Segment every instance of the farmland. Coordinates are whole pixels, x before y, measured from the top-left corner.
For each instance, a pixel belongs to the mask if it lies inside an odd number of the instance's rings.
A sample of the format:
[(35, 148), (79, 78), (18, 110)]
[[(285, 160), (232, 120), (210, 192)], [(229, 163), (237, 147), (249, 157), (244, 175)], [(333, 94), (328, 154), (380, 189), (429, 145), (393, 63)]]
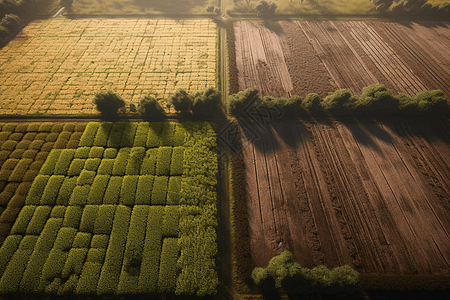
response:
[[(215, 185), (217, 169), (215, 153), (209, 150), (215, 147), (215, 129), (210, 123), (204, 122), (179, 124), (166, 122), (142, 123), (102, 123), (92, 122), (88, 124), (73, 149), (52, 149), (27, 192), (21, 192), (26, 197), (19, 214), (1, 248), (0, 275), (0, 294), (19, 292), (23, 293), (76, 294), (156, 294), (203, 295), (214, 294), (218, 285), (214, 256), (217, 251), (215, 228), (217, 224)], [(4, 123), (4, 136), (10, 136), (17, 127), (27, 130), (26, 125), (14, 127)], [(198, 168), (199, 161), (205, 169)], [(41, 129), (53, 129), (51, 125)], [(11, 166), (10, 159), (4, 165)], [(194, 254), (200, 261), (193, 260)]]
[(383, 83), (395, 93), (402, 93), (412, 96), (423, 90), (441, 89), (450, 99), (450, 62), (448, 58), (450, 38), (450, 28), (447, 23), (430, 21), (421, 23), (392, 23), (376, 21), (279, 21), (275, 22), (237, 21), (234, 25), (236, 68), (230, 75), (232, 81), (237, 82), (240, 91), (255, 86), (260, 90), (262, 95), (281, 96), (288, 97), (294, 95), (304, 97), (309, 93), (317, 93), (323, 98), (330, 92), (339, 89), (347, 88), (355, 95), (360, 95), (363, 87), (376, 83)]
[(166, 98), (178, 88), (183, 88), (190, 92), (200, 91), (207, 87), (216, 87), (216, 25), (207, 19), (184, 20), (156, 19), (50, 19), (35, 21), (26, 26), (18, 36), (0, 50), (0, 89), (1, 115), (34, 115), (43, 114), (52, 115), (97, 114), (92, 101), (94, 93), (101, 89), (110, 89), (122, 96), (127, 103), (138, 103), (141, 97), (149, 94), (158, 98)]

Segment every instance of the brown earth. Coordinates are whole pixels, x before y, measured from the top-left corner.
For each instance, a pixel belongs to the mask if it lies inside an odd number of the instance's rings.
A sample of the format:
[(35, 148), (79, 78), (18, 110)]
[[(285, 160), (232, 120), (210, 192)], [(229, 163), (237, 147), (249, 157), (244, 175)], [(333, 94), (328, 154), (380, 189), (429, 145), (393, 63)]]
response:
[(450, 100), (450, 27), (448, 23), (440, 22), (401, 23), (373, 21), (236, 21), (234, 27), (237, 76), (240, 90), (255, 86), (260, 89), (261, 95), (282, 96), (298, 95), (304, 97), (309, 93), (316, 92), (323, 98), (330, 92), (344, 88), (350, 89), (353, 94), (360, 95), (362, 88), (375, 83), (383, 83), (395, 93), (402, 93), (412, 96), (423, 90), (442, 89)]
[(396, 278), (408, 278), (409, 282), (416, 276), (426, 276), (449, 288), (450, 268), (450, 123), (362, 123), (333, 121), (330, 125), (314, 123), (275, 123), (260, 130), (254, 142), (244, 134), (241, 141), (246, 174), (249, 239), (253, 267), (266, 267), (271, 258), (285, 250), (292, 252), (296, 261), (307, 268), (323, 264), (329, 269), (348, 264), (360, 272), (363, 281), (372, 288), (383, 288), (397, 284)]

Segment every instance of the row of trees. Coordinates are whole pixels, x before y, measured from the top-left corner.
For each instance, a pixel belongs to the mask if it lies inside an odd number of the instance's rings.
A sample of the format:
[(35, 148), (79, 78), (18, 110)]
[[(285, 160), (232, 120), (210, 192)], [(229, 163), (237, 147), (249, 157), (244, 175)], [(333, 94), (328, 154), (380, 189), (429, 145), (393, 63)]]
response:
[(404, 94), (393, 95), (391, 91), (383, 84), (375, 84), (367, 87), (363, 88), (361, 96), (352, 95), (348, 89), (344, 89), (338, 90), (321, 100), (318, 94), (314, 93), (310, 93), (303, 99), (297, 95), (290, 98), (276, 97), (267, 96), (262, 98), (259, 97), (259, 92), (257, 88), (251, 88), (229, 96), (228, 101), (228, 109), (229, 113), (235, 116), (245, 117), (245, 113), (262, 108), (279, 112), (280, 117), (300, 117), (309, 114), (313, 116), (320, 116), (327, 113), (333, 116), (349, 116), (367, 118), (382, 117), (395, 115), (398, 116), (429, 116), (444, 115), (449, 113), (450, 109), (442, 90), (423, 91), (417, 94), (413, 98)]
[(330, 270), (324, 266), (321, 266), (310, 269), (302, 267), (292, 259), (292, 254), (288, 251), (284, 251), (279, 255), (272, 258), (266, 268), (255, 268), (252, 273), (252, 278), (263, 295), (267, 299), (276, 297), (278, 288), (284, 290), (288, 295), (290, 299), (309, 298), (314, 299), (317, 295), (326, 296), (332, 296), (333, 299), (340, 298), (347, 299), (357, 297), (360, 291), (359, 273), (347, 265)]
[(414, 16), (436, 16), (446, 18), (450, 17), (450, 2), (443, 3), (438, 5), (434, 5), (430, 3), (426, 0), (371, 0), (372, 4), (376, 5), (376, 10), (382, 12), (387, 12), (390, 7), (391, 9), (391, 13), (395, 15)]

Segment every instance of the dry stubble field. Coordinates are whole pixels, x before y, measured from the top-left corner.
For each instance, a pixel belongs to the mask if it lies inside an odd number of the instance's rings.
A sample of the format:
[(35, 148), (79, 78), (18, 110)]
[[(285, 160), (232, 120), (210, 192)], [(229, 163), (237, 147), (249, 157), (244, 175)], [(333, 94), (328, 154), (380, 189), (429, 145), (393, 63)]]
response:
[(48, 114), (57, 115), (94, 114), (98, 113), (92, 103), (94, 93), (101, 89), (110, 89), (121, 95), (127, 103), (137, 103), (141, 97), (149, 94), (158, 98), (166, 98), (178, 88), (183, 88), (190, 92), (196, 92), (210, 86), (216, 86), (216, 24), (207, 19), (183, 20), (159, 19), (95, 19), (55, 19), (34, 21), (27, 26), (15, 38), (0, 50), (0, 115), (17, 115)]

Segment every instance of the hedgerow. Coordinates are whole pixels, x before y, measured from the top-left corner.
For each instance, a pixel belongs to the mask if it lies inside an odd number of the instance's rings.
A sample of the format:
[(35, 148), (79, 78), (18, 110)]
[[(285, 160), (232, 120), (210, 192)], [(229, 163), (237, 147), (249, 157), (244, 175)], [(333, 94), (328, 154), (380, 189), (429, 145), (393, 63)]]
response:
[(95, 146), (91, 148), (90, 147), (89, 158), (102, 158), (103, 156), (104, 148), (102, 147), (97, 147)]
[(68, 205), (72, 193), (76, 186), (77, 177), (70, 177), (66, 176), (59, 190), (56, 202), (57, 205)]
[[(109, 239), (109, 235), (111, 231), (112, 225), (112, 217), (111, 220), (111, 225), (106, 231), (105, 229), (106, 234), (96, 233), (96, 228), (93, 229), (95, 234), (92, 238), (90, 248), (93, 249), (106, 249), (108, 246)], [(101, 210), (102, 207), (100, 207), (99, 216), (100, 217), (102, 213)], [(99, 219), (98, 217), (97, 220), (96, 224), (98, 223)], [(113, 210), (113, 214), (114, 216), (114, 212)], [(101, 232), (102, 231), (97, 231), (100, 232)]]
[(116, 208), (116, 206), (114, 205), (101, 205), (99, 208), (98, 214), (97, 218), (95, 222), (93, 233), (97, 235), (102, 234), (110, 234), (112, 229), (113, 224), (113, 220)]
[(101, 158), (90, 158), (86, 160), (84, 167), (85, 170), (90, 171), (96, 172), (101, 162)]
[(51, 207), (49, 206), (38, 206), (34, 212), (33, 216), (30, 221), (27, 227), (26, 232), (27, 235), (39, 235), (42, 231), (49, 217), (49, 215), (51, 211)]
[(137, 128), (135, 137), (133, 147), (146, 147), (147, 138), (149, 129), (150, 127), (150, 123), (148, 122), (140, 122)]
[(67, 207), (65, 206), (55, 205), (57, 206), (53, 206), (50, 216), (50, 218), (64, 218), (65, 212), (65, 211)]
[(118, 150), (115, 148), (106, 148), (104, 152), (103, 157), (105, 159), (115, 159), (117, 155)]
[(91, 241), (92, 235), (91, 233), (87, 232), (77, 232), (77, 234), (74, 241), (72, 245), (72, 248), (88, 248)]
[(162, 146), (158, 148), (158, 152), (156, 166), (156, 175), (159, 176), (166, 176), (170, 175), (170, 165), (172, 154), (172, 147)]
[(176, 123), (172, 122), (163, 122), (161, 133), (161, 146), (173, 146), (174, 144), (174, 136), (176, 125)]
[(89, 156), (90, 151), (91, 147), (78, 147), (75, 151), (74, 158), (77, 159), (87, 159)]
[(90, 192), (91, 186), (89, 185), (77, 185), (73, 190), (73, 192), (69, 200), (69, 205), (72, 206), (76, 205), (83, 206), (87, 204), (87, 200)]
[(39, 173), (39, 174), (44, 175), (52, 175), (54, 171), (55, 166), (59, 159), (60, 154), (61, 156), (62, 150), (60, 149), (55, 149), (50, 152), (46, 160)]
[[(64, 284), (58, 289), (57, 294), (60, 296), (69, 294), (73, 294), (75, 292), (79, 279), (79, 275), (75, 274), (71, 274), (70, 276)], [(70, 0), (68, 1), (72, 1), (74, 0)]]
[(18, 163), (11, 174), (8, 179), (8, 181), (21, 181), (24, 175), (28, 169), (29, 165), (31, 164), (33, 160), (31, 159), (26, 158), (22, 158)]
[(163, 122), (154, 122), (150, 123), (150, 128), (149, 128), (147, 137), (146, 146), (147, 148), (151, 148), (160, 147), (161, 143), (161, 134)]
[(135, 134), (136, 134), (137, 126), (138, 126), (137, 123), (124, 123), (124, 128), (122, 136), (120, 143), (120, 147), (122, 148), (126, 147), (130, 148), (133, 147)]
[(178, 238), (166, 238), (163, 240), (163, 244), (161, 253), (159, 274), (158, 281), (158, 291), (161, 293), (174, 293), (176, 288), (178, 272), (177, 268), (178, 252)]
[(152, 175), (141, 175), (139, 177), (135, 198), (135, 205), (150, 205), (151, 203), (151, 197), (153, 189), (154, 178), (156, 178)]
[(79, 142), (78, 147), (92, 147), (94, 140), (96, 134), (100, 124), (99, 122), (89, 122), (86, 127), (81, 137)]
[(100, 165), (98, 169), (97, 174), (102, 175), (112, 175), (113, 168), (115, 163), (115, 159), (102, 159)]
[(51, 251), (41, 251), (35, 250), (30, 257), (30, 260), (28, 261), (26, 269), (24, 271), (20, 284), (20, 290), (24, 292), (34, 292), (38, 288), (41, 277), (42, 270), (50, 252)]
[(83, 266), (85, 261), (88, 250), (87, 248), (73, 248), (68, 251), (68, 256), (63, 268), (61, 271), (61, 278), (65, 279), (69, 278), (71, 274), (81, 275)]
[(63, 222), (63, 226), (66, 227), (71, 227), (77, 229), (78, 229), (83, 211), (82, 207), (78, 206), (68, 206), (66, 210)]
[(162, 240), (161, 222), (163, 221), (164, 207), (160, 206), (150, 206), (148, 210), (148, 214), (144, 247), (138, 285), (138, 292), (147, 294), (156, 293), (158, 288), (158, 283), (160, 259)]
[(98, 283), (97, 294), (111, 294), (116, 292), (120, 274), (127, 235), (131, 213), (131, 209), (125, 206), (119, 205), (117, 207), (114, 219), (113, 228), (111, 233), (110, 240), (107, 250), (106, 256)]
[(16, 250), (17, 250), (22, 239), (22, 235), (16, 235), (11, 233), (5, 240), (3, 244), (0, 248), (0, 277), (2, 276), (10, 260), (14, 254)]
[(54, 246), (53, 247), (53, 248), (59, 250), (65, 251), (69, 251), (72, 246), (74, 240), (77, 233), (77, 229), (68, 227), (64, 227), (59, 230)]
[(108, 138), (113, 124), (112, 122), (102, 122), (100, 124), (94, 139), (93, 146), (106, 147), (107, 145)]
[(95, 177), (96, 176), (96, 172), (94, 171), (89, 171), (85, 169), (84, 169), (78, 177), (77, 181), (77, 185), (81, 186), (86, 185), (92, 185)]
[(167, 192), (168, 180), (168, 176), (156, 176), (154, 181), (153, 186), (151, 197), (151, 204), (154, 205), (165, 205), (166, 201)]
[(172, 176), (168, 178), (170, 179), (169, 180), (167, 192), (167, 200), (166, 205), (178, 205), (180, 200), (180, 194), (182, 178), (181, 176)]
[(125, 123), (123, 122), (114, 122), (109, 135), (107, 143), (107, 147), (110, 148), (119, 148), (121, 143), (122, 135), (125, 128)]
[(164, 237), (178, 237), (179, 231), (179, 224), (180, 214), (179, 207), (177, 206), (171, 206), (167, 205), (169, 206), (165, 206), (164, 212), (164, 216), (162, 226), (162, 232)]
[(40, 205), (55, 205), (59, 190), (65, 178), (65, 176), (61, 175), (51, 175), (44, 190), (40, 201)]
[(141, 168), (140, 175), (155, 175), (156, 171), (156, 166), (158, 151), (157, 147), (152, 149), (148, 149), (144, 158), (142, 164)]
[(139, 175), (141, 170), (143, 160), (145, 156), (146, 152), (144, 147), (133, 147), (132, 149), (131, 147), (130, 157), (129, 155), (128, 163), (126, 167), (125, 174), (130, 175)]
[(170, 174), (171, 176), (182, 175), (183, 171), (183, 164), (184, 154), (185, 148), (181, 146), (177, 146), (173, 148), (173, 149), (170, 166)]
[(51, 284), (54, 278), (60, 278), (61, 273), (63, 269), (68, 256), (68, 253), (60, 250), (52, 249), (46, 261), (42, 270), (42, 273), (38, 289), (36, 289), (40, 292), (45, 291), (47, 286)]
[(121, 190), (120, 195), (119, 204), (130, 206), (133, 206), (135, 203), (135, 197), (139, 176), (137, 175), (126, 175), (123, 177), (123, 181)]
[(103, 199), (103, 204), (118, 204), (121, 189), (123, 178), (122, 176), (111, 176)]
[(102, 268), (102, 264), (96, 263), (86, 262), (83, 267), (81, 275), (77, 285), (76, 292), (78, 294), (96, 294), (97, 290), (97, 287), (101, 272)]
[(68, 170), (67, 175), (70, 176), (79, 176), (84, 167), (86, 160), (87, 159), (82, 159), (74, 158), (71, 163)]
[(103, 198), (107, 188), (110, 176), (111, 175), (97, 175), (95, 177), (90, 190), (87, 201), (87, 204), (90, 204), (95, 205), (93, 204), (99, 205), (103, 204)]
[(93, 233), (99, 207), (98, 205), (87, 205), (84, 207), (83, 214), (81, 220), (79, 231)]
[[(104, 248), (90, 248), (87, 254), (86, 261), (87, 262), (89, 262), (103, 264), (105, 256), (106, 256), (106, 247)], [(81, 271), (80, 269), (80, 273), (81, 275)]]
[(26, 230), (33, 216), (37, 206), (29, 205), (25, 205), (21, 210), (18, 216), (16, 221), (13, 226), (11, 230), (11, 235), (14, 235), (19, 234), (24, 235), (26, 234)]
[(128, 158), (130, 154), (131, 150), (131, 148), (120, 148), (116, 159), (115, 160), (113, 168), (112, 175), (121, 175), (121, 176), (125, 175), (125, 173), (128, 161)]
[(53, 173), (56, 175), (66, 175), (68, 171), (71, 162), (74, 157), (75, 151), (74, 149), (64, 149), (59, 157), (58, 161), (56, 165)]

